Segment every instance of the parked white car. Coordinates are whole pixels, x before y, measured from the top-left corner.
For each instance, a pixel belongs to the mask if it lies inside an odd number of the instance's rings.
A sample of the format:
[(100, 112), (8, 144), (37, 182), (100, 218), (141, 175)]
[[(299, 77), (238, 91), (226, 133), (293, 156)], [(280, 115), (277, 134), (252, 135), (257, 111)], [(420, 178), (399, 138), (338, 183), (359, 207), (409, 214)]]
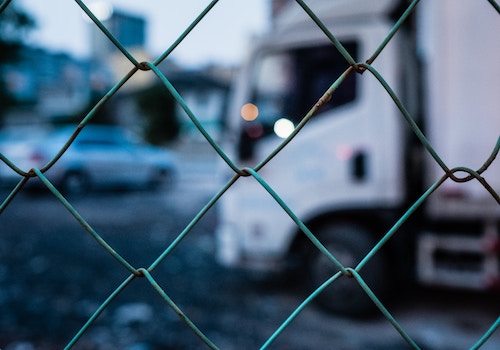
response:
[[(147, 144), (128, 130), (115, 126), (93, 125), (86, 125), (71, 145), (57, 162), (45, 173), (48, 179), (64, 194), (80, 194), (96, 189), (144, 187), (155, 188), (172, 183), (177, 167), (176, 157), (173, 151)], [(58, 153), (76, 129), (76, 126), (67, 126), (51, 130), (36, 130), (32, 132), (24, 128), (0, 131), (0, 152), (19, 168), (24, 171), (28, 171), (33, 168), (42, 168)], [(20, 182), (21, 176), (4, 162), (0, 162), (0, 184), (5, 185)], [(33, 178), (28, 181), (28, 187), (36, 187), (43, 185), (39, 179)]]

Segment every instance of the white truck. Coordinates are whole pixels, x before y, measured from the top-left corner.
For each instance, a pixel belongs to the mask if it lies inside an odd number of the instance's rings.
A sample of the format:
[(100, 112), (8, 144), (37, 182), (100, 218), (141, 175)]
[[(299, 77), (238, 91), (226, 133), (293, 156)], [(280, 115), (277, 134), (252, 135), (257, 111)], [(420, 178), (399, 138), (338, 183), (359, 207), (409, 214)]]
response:
[[(500, 139), (500, 14), (489, 1), (465, 0), (421, 0), (401, 28), (372, 64), (396, 94), (441, 160), (441, 165), (417, 136), (392, 98), (371, 72), (349, 74), (333, 93), (332, 97), (284, 148), (257, 172), (303, 223), (344, 266), (354, 268), (416, 202), (418, 207), (359, 272), (370, 288), (381, 298), (403, 283), (483, 290), (500, 287), (500, 206), (498, 200), (500, 189), (500, 161), (488, 162)], [(235, 86), (228, 117), (225, 149), (240, 167), (255, 167), (279, 146), (330, 86), (350, 66), (325, 34), (297, 3), (293, 2), (276, 19), (275, 30), (258, 41)], [(239, 178), (220, 199), (219, 222), (216, 232), (216, 252), (218, 261), (225, 266), (266, 273), (295, 269), (303, 270), (311, 291), (340, 270), (315, 247), (294, 221), (261, 185), (252, 176)], [(364, 62), (377, 50), (401, 14), (401, 0), (310, 0), (308, 5), (357, 62)], [(354, 279), (341, 277), (316, 298), (328, 310), (354, 315), (368, 311), (373, 305)], [(491, 188), (489, 192), (477, 179), (465, 182), (448, 179), (436, 187), (448, 167), (458, 179), (469, 175), (462, 167), (478, 170), (486, 163), (487, 169), (480, 174)], [(296, 277), (298, 285), (304, 283), (302, 277)]]

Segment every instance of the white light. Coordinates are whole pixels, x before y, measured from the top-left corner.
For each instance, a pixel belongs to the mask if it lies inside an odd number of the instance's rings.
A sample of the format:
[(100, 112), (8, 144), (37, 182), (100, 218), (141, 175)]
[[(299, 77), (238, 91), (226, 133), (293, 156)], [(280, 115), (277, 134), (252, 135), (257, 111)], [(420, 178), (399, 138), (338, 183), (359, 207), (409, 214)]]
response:
[(277, 120), (274, 125), (274, 130), (275, 134), (281, 138), (285, 138), (289, 136), (294, 130), (295, 126), (294, 126), (293, 122), (285, 118), (280, 118), (282, 119)]
[[(98, 19), (101, 21), (105, 21), (107, 20), (112, 16), (113, 12), (113, 7), (110, 3), (103, 1), (97, 1), (88, 5), (88, 7), (96, 17)], [(90, 18), (88, 18), (85, 14), (86, 19), (90, 21)]]

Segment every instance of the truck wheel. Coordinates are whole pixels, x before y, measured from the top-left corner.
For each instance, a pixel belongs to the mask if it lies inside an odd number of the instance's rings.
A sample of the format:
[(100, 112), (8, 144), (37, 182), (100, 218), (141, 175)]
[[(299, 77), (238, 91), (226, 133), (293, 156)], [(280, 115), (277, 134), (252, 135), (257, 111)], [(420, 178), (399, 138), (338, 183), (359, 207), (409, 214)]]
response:
[[(369, 231), (362, 227), (348, 223), (324, 225), (314, 232), (323, 245), (346, 267), (354, 268), (374, 246), (374, 240)], [(341, 276), (316, 297), (317, 304), (328, 311), (349, 316), (361, 316), (366, 315), (375, 310), (375, 305), (367, 295), (355, 279)], [(310, 253), (308, 264), (311, 287), (315, 289), (340, 270), (331, 261), (314, 246)], [(387, 271), (380, 251), (363, 267), (360, 273), (366, 283), (379, 298), (384, 290)]]

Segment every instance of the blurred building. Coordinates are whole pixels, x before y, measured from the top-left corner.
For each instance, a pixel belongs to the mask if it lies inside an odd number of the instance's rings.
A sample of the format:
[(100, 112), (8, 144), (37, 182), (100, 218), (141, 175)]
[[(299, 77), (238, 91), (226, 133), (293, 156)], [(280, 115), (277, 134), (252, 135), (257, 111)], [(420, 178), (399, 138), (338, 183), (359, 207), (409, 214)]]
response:
[[(139, 16), (125, 13), (110, 7), (108, 12), (100, 19), (112, 35), (128, 50), (142, 50), (145, 44), (146, 38), (146, 20)], [(94, 23), (89, 24), (91, 35), (91, 55), (93, 59), (97, 59), (101, 61), (106, 61), (110, 55), (116, 53), (118, 49)]]
[[(195, 71), (181, 71), (166, 75), (182, 96), (185, 102), (204, 128), (213, 137), (217, 140), (223, 127), (224, 117), (226, 114), (227, 101), (230, 84), (230, 82), (223, 80), (219, 74), (215, 73), (209, 69)], [(187, 138), (194, 140), (201, 140), (203, 137), (185, 111), (177, 104), (176, 113), (180, 123), (181, 129), (181, 133)]]
[[(74, 120), (76, 116), (81, 120), (100, 99), (119, 81), (134, 68), (132, 64), (100, 28), (89, 22), (91, 55), (88, 59), (77, 59), (65, 53), (47, 51), (41, 48), (24, 47), (20, 56), (16, 61), (0, 67), (0, 76), (7, 84), (8, 93), (18, 104), (7, 112), (4, 122), (8, 124), (42, 124)], [(212, 135), (218, 135), (224, 119), (227, 94), (234, 69), (214, 66), (187, 71), (168, 59), (161, 63), (160, 69), (180, 93), (190, 108), (203, 125)], [(160, 80), (151, 72), (137, 72), (106, 104), (102, 109), (104, 114), (95, 118), (134, 127), (141, 124), (140, 120), (144, 117), (134, 104), (134, 94), (155, 84), (160, 85)], [(115, 9), (111, 9), (104, 17), (96, 15), (119, 43), (139, 62), (152, 61), (145, 49), (147, 23), (144, 18)], [(176, 115), (181, 125), (182, 137), (197, 138), (201, 136), (180, 106), (177, 106)]]
[(81, 111), (89, 101), (91, 81), (90, 64), (86, 61), (78, 60), (64, 53), (54, 53), (38, 48), (24, 47), (21, 51), (17, 60), (4, 65), (0, 67), (0, 77), (5, 83), (6, 93), (16, 102), (16, 106), (11, 108), (6, 114), (4, 122), (8, 124), (31, 123), (44, 123), (73, 115)]
[[(112, 35), (138, 62), (147, 61), (151, 61), (151, 58), (145, 49), (147, 22), (143, 17), (127, 13), (109, 5), (106, 9), (99, 11), (96, 15)], [(89, 23), (91, 54), (91, 60), (101, 67), (106, 67), (112, 77), (113, 83), (120, 80), (124, 76), (133, 68), (133, 64), (128, 60), (116, 45), (107, 36), (100, 28), (93, 23)], [(149, 85), (154, 77), (150, 74), (136, 74), (123, 88), (127, 90), (132, 90)]]
[[(168, 59), (161, 64), (160, 69), (180, 93), (187, 104), (203, 126), (215, 137), (219, 134), (225, 112), (227, 94), (232, 73), (231, 69), (217, 69), (210, 67), (187, 71)], [(101, 21), (121, 45), (138, 61), (151, 61), (152, 59), (144, 48), (146, 43), (146, 30), (147, 22), (142, 17), (132, 14), (128, 14), (118, 9), (109, 7), (102, 14)], [(108, 67), (113, 77), (113, 81), (117, 82), (133, 68), (132, 64), (97, 26), (91, 23), (92, 62), (99, 62), (99, 67)], [(134, 125), (140, 124), (141, 115), (131, 96), (142, 89), (148, 89), (153, 85), (163, 88), (158, 78), (150, 72), (137, 72), (121, 89), (116, 98), (121, 102), (115, 104), (116, 119), (134, 128)], [(192, 139), (203, 138), (178, 103), (176, 109), (176, 115), (181, 127), (181, 137)]]

